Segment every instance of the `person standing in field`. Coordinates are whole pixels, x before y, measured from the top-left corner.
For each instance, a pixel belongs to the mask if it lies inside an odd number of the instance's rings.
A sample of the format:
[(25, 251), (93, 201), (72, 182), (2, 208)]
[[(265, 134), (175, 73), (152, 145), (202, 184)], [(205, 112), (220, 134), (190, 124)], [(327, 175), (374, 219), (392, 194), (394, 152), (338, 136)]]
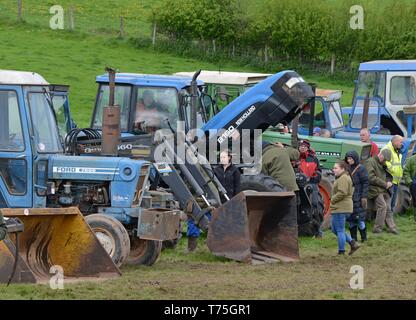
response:
[(392, 156), (390, 161), (386, 161), (386, 165), (388, 173), (392, 176), (392, 181), (393, 185), (391, 189), (391, 208), (395, 207), (398, 190), (400, 182), (403, 176), (402, 157), (401, 150), (403, 146), (403, 142), (404, 138), (399, 135), (395, 135), (387, 145), (382, 149), (384, 150), (386, 149), (391, 151)]
[(387, 179), (387, 173), (385, 165), (386, 161), (391, 161), (392, 156), (391, 151), (387, 149), (383, 149), (375, 156), (368, 159), (365, 164), (369, 177), (369, 187), (368, 198), (372, 208), (376, 208), (376, 217), (373, 229), (373, 233), (381, 233), (385, 224), (387, 223), (388, 231), (394, 234), (398, 234), (396, 226), (394, 222), (393, 215), (391, 208), (391, 196), (388, 190), (392, 187), (393, 183)]
[(378, 146), (370, 139), (371, 137), (370, 131), (366, 128), (362, 128), (360, 132), (360, 141), (364, 143), (369, 143), (371, 144), (371, 148), (370, 155), (372, 158), (373, 156), (378, 154), (379, 150)]
[(345, 160), (349, 165), (349, 171), (351, 178), (353, 182), (354, 189), (353, 198), (353, 212), (348, 218), (350, 233), (353, 240), (357, 241), (357, 231), (359, 231), (361, 236), (361, 242), (367, 241), (366, 226), (365, 222), (367, 205), (369, 182), (368, 173), (364, 166), (359, 163), (359, 154), (355, 151), (351, 151), (346, 153)]
[(338, 255), (345, 255), (345, 244), (349, 242), (350, 248), (349, 256), (351, 255), (360, 248), (359, 244), (348, 234), (345, 231), (345, 226), (346, 218), (353, 213), (353, 202), (352, 198), (353, 192), (353, 183), (348, 172), (348, 165), (343, 161), (339, 161), (334, 165), (333, 170), (336, 179), (333, 188), (333, 193), (330, 204), (331, 216), (331, 231), (337, 236), (338, 244)]
[(407, 158), (406, 164), (404, 168), (403, 174), (403, 178), (405, 183), (410, 189), (411, 195), (412, 195), (413, 207), (415, 207), (416, 209), (416, 155), (411, 156), (408, 160)]
[[(214, 168), (214, 173), (226, 191), (228, 196), (230, 199), (235, 196), (239, 192), (240, 186), (240, 178), (241, 174), (238, 168), (232, 164), (232, 155), (230, 150), (225, 150), (220, 153), (220, 165)], [(224, 203), (226, 200), (221, 194), (221, 201)]]

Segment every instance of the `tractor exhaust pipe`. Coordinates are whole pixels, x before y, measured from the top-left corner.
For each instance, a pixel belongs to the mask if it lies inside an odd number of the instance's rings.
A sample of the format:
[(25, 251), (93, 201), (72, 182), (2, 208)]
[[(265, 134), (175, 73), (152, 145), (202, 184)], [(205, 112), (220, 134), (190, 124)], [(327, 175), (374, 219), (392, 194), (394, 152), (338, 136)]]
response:
[(102, 149), (101, 154), (104, 156), (118, 156), (118, 146), (120, 138), (120, 107), (115, 105), (115, 77), (116, 71), (115, 69), (106, 67), (106, 71), (108, 72), (109, 76), (109, 106), (104, 107), (103, 111), (102, 140)]
[(361, 127), (362, 129), (367, 128), (368, 128), (368, 119), (369, 111), (370, 99), (369, 97), (370, 93), (368, 92), (367, 91), (366, 96), (364, 101), (363, 110), (363, 114)]

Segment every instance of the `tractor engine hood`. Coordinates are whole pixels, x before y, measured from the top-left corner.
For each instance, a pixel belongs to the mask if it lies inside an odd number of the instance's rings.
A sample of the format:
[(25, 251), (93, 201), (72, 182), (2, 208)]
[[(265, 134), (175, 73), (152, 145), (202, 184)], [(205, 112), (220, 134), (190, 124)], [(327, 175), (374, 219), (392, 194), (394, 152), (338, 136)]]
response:
[(220, 130), (224, 129), (231, 135), (236, 130), (240, 131), (243, 129), (260, 129), (264, 131), (270, 126), (274, 126), (283, 121), (289, 122), (301, 111), (303, 106), (312, 98), (315, 96), (311, 86), (306, 83), (295, 71), (282, 71), (264, 80), (251, 88), (228, 105), (220, 112), (203, 126), (202, 129), (205, 133), (212, 130)]
[(59, 180), (108, 181), (131, 181), (139, 176), (143, 167), (149, 168), (150, 164), (146, 161), (132, 160), (127, 158), (113, 157), (96, 157), (76, 156), (54, 155), (49, 159), (48, 168), (48, 176), (50, 179)]

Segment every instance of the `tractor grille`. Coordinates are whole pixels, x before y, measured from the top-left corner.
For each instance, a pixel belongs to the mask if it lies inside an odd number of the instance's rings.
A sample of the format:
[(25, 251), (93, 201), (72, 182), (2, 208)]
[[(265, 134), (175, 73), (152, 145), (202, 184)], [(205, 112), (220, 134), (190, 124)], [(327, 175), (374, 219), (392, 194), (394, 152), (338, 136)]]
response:
[(150, 169), (150, 165), (143, 165), (140, 172), (139, 179), (137, 186), (135, 195), (133, 203), (133, 206), (140, 206), (143, 197), (144, 189), (146, 186), (149, 177)]

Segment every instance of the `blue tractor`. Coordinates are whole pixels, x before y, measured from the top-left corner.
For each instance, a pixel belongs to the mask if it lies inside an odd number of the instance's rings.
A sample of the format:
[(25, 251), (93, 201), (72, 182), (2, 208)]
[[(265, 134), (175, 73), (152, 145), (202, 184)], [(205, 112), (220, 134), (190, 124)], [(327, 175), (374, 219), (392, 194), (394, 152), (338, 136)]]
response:
[[(149, 185), (149, 177), (151, 165), (148, 161), (117, 157), (94, 157), (66, 155), (57, 123), (57, 118), (65, 119), (55, 109), (63, 108), (64, 113), (69, 111), (64, 87), (52, 86), (36, 73), (1, 70), (0, 75), (0, 209), (5, 217), (18, 217), (23, 220), (25, 227), (20, 244), (22, 264), (34, 274), (36, 279), (41, 278), (48, 274), (52, 263), (67, 266), (68, 275), (80, 276), (84, 270), (91, 276), (96, 265), (105, 265), (95, 250), (106, 250), (105, 257), (109, 255), (118, 267), (124, 263), (152, 265), (161, 253), (161, 241), (178, 238), (179, 211), (147, 207), (144, 194)], [(92, 230), (83, 227), (83, 219), (76, 221), (68, 218), (76, 215), (79, 209), (100, 242), (93, 236), (87, 234)], [(97, 267), (99, 273), (110, 272), (111, 267)], [(3, 246), (0, 250), (0, 254), (7, 256), (7, 248)], [(66, 123), (66, 130), (73, 126), (69, 119)], [(0, 263), (0, 270), (11, 267)], [(85, 231), (82, 235), (77, 233), (81, 229)], [(118, 269), (113, 265), (118, 274)]]
[[(295, 71), (284, 71), (255, 86), (242, 95), (237, 108), (231, 103), (224, 112), (207, 121), (213, 105), (210, 96), (204, 93), (202, 82), (197, 80), (198, 73), (192, 78), (169, 76), (116, 73), (115, 78), (115, 104), (120, 107), (120, 118), (121, 138), (117, 147), (121, 155), (150, 161), (154, 164), (150, 174), (151, 186), (149, 193), (156, 193), (163, 190), (171, 193), (181, 209), (203, 229), (208, 228), (208, 247), (215, 254), (241, 261), (269, 261), (273, 259), (298, 259), (297, 228), (297, 212), (295, 194), (284, 191), (283, 187), (271, 178), (261, 175), (243, 175), (241, 193), (230, 200), (224, 188), (213, 173), (209, 153), (198, 152), (196, 145), (205, 138), (206, 144), (215, 144), (215, 159), (218, 145), (226, 146), (233, 136), (242, 134), (244, 128), (253, 133), (256, 129), (261, 131), (284, 120), (289, 121), (298, 114), (312, 95), (311, 89)], [(102, 119), (111, 86), (110, 77), (106, 74), (97, 77), (98, 91), (90, 129), (99, 134), (105, 130)], [(74, 154), (93, 155), (99, 153), (102, 147), (100, 140), (87, 132), (69, 140), (76, 142), (67, 144)], [(161, 146), (164, 151), (164, 161), (156, 159), (155, 153)], [(207, 212), (213, 216), (209, 225), (205, 225)], [(202, 129), (191, 138), (188, 133), (195, 129)], [(152, 105), (151, 112), (142, 105)], [(273, 211), (275, 207), (283, 208), (278, 212)], [(221, 196), (230, 201), (222, 203)], [(175, 137), (170, 142), (169, 135)], [(222, 137), (218, 141), (215, 136)], [(67, 135), (73, 135), (74, 130)]]

